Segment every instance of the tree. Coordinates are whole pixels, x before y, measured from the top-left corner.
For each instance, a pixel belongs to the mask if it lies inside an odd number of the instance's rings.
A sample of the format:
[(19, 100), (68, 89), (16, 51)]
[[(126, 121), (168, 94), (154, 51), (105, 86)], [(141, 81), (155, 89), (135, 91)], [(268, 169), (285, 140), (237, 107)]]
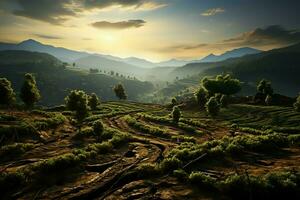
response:
[(16, 98), (15, 99), (16, 95), (11, 86), (11, 82), (9, 81), (5, 78), (0, 78), (0, 96), (1, 96), (0, 100), (0, 104), (3, 105), (7, 105), (7, 106), (11, 105), (15, 102)]
[(173, 121), (173, 122), (177, 124), (178, 123), (181, 116), (181, 114), (180, 110), (178, 106), (174, 106), (171, 114)]
[(76, 67), (76, 63), (75, 62), (71, 65), (74, 67)]
[(89, 111), (88, 102), (88, 96), (84, 91), (78, 90), (72, 90), (69, 95), (65, 98), (66, 108), (72, 111), (75, 111), (75, 116), (78, 122), (82, 122), (84, 118), (88, 116), (88, 109)]
[(171, 102), (172, 106), (175, 106), (177, 103), (177, 101), (175, 97), (173, 98), (172, 98)]
[(238, 79), (234, 79), (228, 74), (226, 75), (219, 75), (214, 78), (215, 79), (210, 79), (206, 77), (201, 80), (201, 83), (207, 92), (208, 91), (211, 96), (217, 93), (228, 95), (232, 95), (239, 92), (241, 89), (241, 84), (239, 80)]
[(206, 107), (206, 111), (211, 115), (214, 116), (218, 115), (218, 114), (220, 110), (220, 106), (218, 102), (215, 97), (211, 97), (208, 101), (205, 106)]
[(28, 73), (25, 74), (25, 79), (23, 85), (21, 89), (20, 96), (21, 99), (28, 108), (33, 107), (35, 103), (39, 101), (41, 97), (39, 89), (37, 87), (36, 83), (35, 78), (32, 74)]
[(98, 139), (98, 141), (100, 137), (104, 130), (104, 128), (103, 124), (101, 120), (96, 120), (93, 124), (93, 130), (95, 135), (96, 135)]
[(295, 104), (294, 102), (294, 107), (296, 111), (300, 112), (300, 93), (297, 98)]
[(222, 107), (227, 108), (229, 104), (229, 96), (227, 95), (222, 95), (220, 99), (220, 103)]
[(265, 96), (269, 95), (273, 95), (273, 89), (271, 85), (271, 82), (264, 79), (263, 79), (258, 83), (257, 87), (257, 91), (260, 93), (264, 94)]
[(200, 87), (195, 93), (195, 97), (197, 101), (197, 102), (201, 109), (203, 109), (205, 105), (205, 104), (207, 101), (207, 95), (208, 95), (206, 90), (202, 87)]
[(126, 100), (127, 98), (127, 93), (126, 95), (125, 90), (122, 84), (117, 84), (113, 89), (117, 97), (121, 100)]
[(88, 104), (92, 110), (96, 110), (98, 105), (100, 104), (100, 101), (98, 97), (95, 93), (93, 93), (89, 96), (88, 103)]

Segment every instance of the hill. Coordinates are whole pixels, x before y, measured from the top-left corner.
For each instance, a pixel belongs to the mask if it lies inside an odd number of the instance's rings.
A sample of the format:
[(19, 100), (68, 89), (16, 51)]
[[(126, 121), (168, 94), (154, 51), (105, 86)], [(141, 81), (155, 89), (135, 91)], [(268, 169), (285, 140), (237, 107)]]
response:
[(1, 77), (5, 77), (12, 81), (15, 90), (19, 92), (23, 81), (23, 77), (25, 73), (33, 73), (36, 77), (38, 86), (42, 94), (41, 105), (55, 105), (63, 103), (64, 98), (71, 89), (82, 89), (89, 93), (95, 92), (98, 95), (104, 100), (109, 100), (116, 99), (111, 88), (119, 82), (123, 84), (128, 94), (129, 100), (137, 100), (139, 96), (152, 90), (153, 88), (152, 83), (118, 77), (101, 74), (92, 74), (87, 71), (84, 71), (80, 69), (71, 67), (66, 67), (61, 61), (50, 55), (42, 53), (22, 51), (0, 51), (0, 71)]
[[(300, 73), (300, 44), (296, 44), (291, 46), (272, 50), (252, 55), (248, 55), (238, 58), (232, 58), (224, 61), (211, 63), (191, 63), (179, 68), (177, 68), (171, 72), (171, 77), (180, 76), (186, 77), (188, 75), (199, 79), (205, 75), (212, 76), (223, 73), (231, 73), (245, 83), (254, 87), (259, 80), (263, 78), (269, 79), (272, 83), (276, 92), (286, 95), (292, 96), (296, 96), (300, 90), (299, 85), (299, 79), (296, 75)], [(251, 94), (244, 90), (245, 94)]]
[(247, 47), (243, 47), (243, 48), (234, 49), (226, 52), (220, 55), (217, 55), (211, 54), (205, 57), (198, 61), (201, 62), (205, 63), (208, 62), (218, 62), (226, 60), (230, 58), (236, 58), (241, 57), (246, 55), (255, 54), (263, 52), (257, 49)]

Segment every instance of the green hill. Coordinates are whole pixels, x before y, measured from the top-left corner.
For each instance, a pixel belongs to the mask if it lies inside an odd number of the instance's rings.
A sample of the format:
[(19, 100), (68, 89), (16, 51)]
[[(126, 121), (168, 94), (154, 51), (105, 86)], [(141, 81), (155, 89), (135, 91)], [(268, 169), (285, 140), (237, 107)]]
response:
[(152, 90), (153, 88), (152, 84), (148, 82), (142, 82), (138, 80), (132, 80), (114, 76), (115, 77), (102, 74), (91, 74), (87, 71), (84, 71), (77, 68), (67, 67), (60, 61), (53, 56), (43, 53), (20, 51), (0, 51), (0, 76), (8, 78), (12, 83), (15, 91), (19, 92), (21, 86), (23, 81), (23, 77), (25, 73), (33, 73), (36, 77), (37, 83), (42, 95), (41, 104), (44, 105), (55, 105), (63, 103), (63, 100), (70, 90), (75, 89), (82, 89), (89, 93), (94, 92), (104, 100), (114, 100), (115, 96), (111, 88), (116, 84), (120, 82), (123, 84), (128, 94), (129, 100), (138, 100), (139, 96)]

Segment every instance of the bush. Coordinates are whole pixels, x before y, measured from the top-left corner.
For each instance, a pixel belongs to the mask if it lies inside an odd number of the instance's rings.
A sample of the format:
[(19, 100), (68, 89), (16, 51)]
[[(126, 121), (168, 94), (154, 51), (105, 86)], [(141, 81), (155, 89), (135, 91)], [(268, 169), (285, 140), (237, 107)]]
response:
[(206, 111), (211, 115), (214, 116), (218, 115), (218, 114), (220, 110), (220, 106), (215, 97), (211, 97), (208, 101), (205, 106), (206, 107)]
[(191, 183), (196, 185), (200, 187), (201, 188), (211, 189), (215, 187), (216, 179), (213, 178), (208, 175), (205, 174), (201, 172), (192, 172), (189, 176), (188, 178)]
[(104, 128), (103, 124), (101, 120), (96, 120), (93, 124), (93, 130), (95, 135), (99, 138), (102, 134), (104, 130)]
[(203, 109), (207, 101), (207, 97), (208, 95), (206, 90), (202, 87), (200, 87), (195, 93), (195, 97), (197, 101), (197, 102), (201, 109)]
[(5, 78), (0, 78), (0, 105), (11, 105), (15, 103), (16, 99), (16, 95), (11, 86), (11, 82), (9, 81)]
[(295, 103), (293, 104), (296, 111), (300, 112), (300, 93), (297, 98)]
[(220, 99), (220, 105), (225, 108), (227, 108), (229, 104), (229, 96), (227, 95), (222, 95)]
[(177, 124), (178, 123), (181, 116), (181, 114), (180, 110), (178, 106), (174, 106), (173, 109), (172, 113), (171, 114), (173, 121), (173, 122)]
[(182, 163), (178, 158), (174, 157), (170, 158), (166, 158), (160, 163), (159, 164), (159, 170), (164, 173), (172, 172), (174, 170), (179, 169), (177, 168), (181, 167)]
[(92, 93), (90, 97), (89, 95), (88, 101), (88, 104), (92, 110), (96, 110), (98, 105), (100, 104), (100, 101), (98, 97), (95, 93)]
[(21, 99), (27, 107), (32, 107), (35, 103), (39, 101), (41, 97), (40, 95), (40, 91), (38, 89), (36, 84), (35, 77), (31, 74), (27, 73), (26, 75), (25, 73), (25, 80), (21, 89), (20, 96)]
[(26, 143), (15, 143), (10, 145), (2, 146), (0, 150), (0, 158), (3, 160), (11, 159), (19, 156), (23, 154), (27, 151), (35, 147), (35, 145), (34, 144)]

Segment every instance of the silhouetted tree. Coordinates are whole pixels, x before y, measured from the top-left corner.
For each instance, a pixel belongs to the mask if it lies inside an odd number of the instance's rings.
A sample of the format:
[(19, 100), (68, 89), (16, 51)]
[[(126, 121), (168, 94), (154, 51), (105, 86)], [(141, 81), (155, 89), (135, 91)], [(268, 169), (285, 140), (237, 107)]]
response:
[(88, 102), (88, 96), (84, 91), (78, 90), (72, 90), (69, 95), (65, 98), (66, 108), (72, 111), (75, 111), (75, 116), (77, 120), (79, 123), (79, 130), (80, 128), (81, 122), (82, 122), (84, 118), (88, 116), (88, 109), (89, 111)]
[(173, 121), (173, 122), (177, 124), (179, 122), (181, 115), (181, 114), (180, 110), (178, 106), (174, 106), (171, 114)]
[(114, 71), (112, 71), (110, 72), (111, 76), (114, 76)]
[(115, 93), (116, 96), (121, 100), (126, 100), (127, 98), (127, 93), (126, 95), (125, 90), (122, 84), (117, 84), (113, 89)]
[(98, 97), (95, 93), (92, 93), (89, 97), (88, 105), (89, 105), (92, 110), (96, 110), (98, 105), (100, 104), (100, 101)]
[(21, 100), (23, 101), (26, 106), (30, 108), (34, 106), (35, 103), (39, 101), (41, 97), (39, 89), (37, 87), (36, 83), (35, 78), (32, 74), (28, 73), (25, 74), (25, 79), (23, 85), (21, 89), (20, 96)]
[(76, 63), (75, 62), (71, 65), (74, 67), (76, 67)]
[(220, 106), (218, 102), (215, 97), (210, 97), (210, 98), (206, 104), (205, 107), (206, 107), (206, 111), (211, 115), (214, 116), (218, 115), (218, 114), (220, 110)]
[(9, 81), (5, 78), (0, 78), (0, 104), (8, 106), (14, 104), (16, 99), (16, 95), (11, 86), (11, 82)]
[(172, 98), (171, 102), (173, 107), (174, 106), (177, 104), (177, 101), (175, 97), (173, 98)]
[(205, 105), (205, 104), (207, 101), (207, 95), (208, 95), (206, 90), (202, 87), (200, 87), (195, 93), (195, 97), (197, 101), (197, 102), (201, 109), (203, 109)]
[(300, 93), (297, 98), (295, 103), (293, 104), (296, 111), (300, 112)]

